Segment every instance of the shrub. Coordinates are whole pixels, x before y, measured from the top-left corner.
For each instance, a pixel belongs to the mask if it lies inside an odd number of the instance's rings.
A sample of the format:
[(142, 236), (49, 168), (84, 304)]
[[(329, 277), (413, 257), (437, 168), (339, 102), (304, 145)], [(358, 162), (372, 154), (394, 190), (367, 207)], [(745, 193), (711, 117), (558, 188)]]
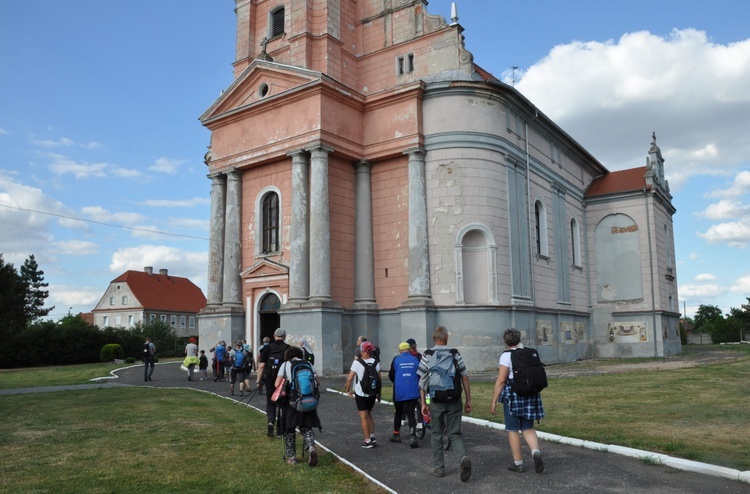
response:
[(128, 357), (125, 359), (125, 363), (130, 364), (136, 363), (135, 362), (135, 358), (133, 357)]
[(117, 359), (122, 359), (124, 356), (124, 352), (120, 344), (107, 344), (102, 347), (100, 354), (100, 360), (103, 362), (111, 362)]

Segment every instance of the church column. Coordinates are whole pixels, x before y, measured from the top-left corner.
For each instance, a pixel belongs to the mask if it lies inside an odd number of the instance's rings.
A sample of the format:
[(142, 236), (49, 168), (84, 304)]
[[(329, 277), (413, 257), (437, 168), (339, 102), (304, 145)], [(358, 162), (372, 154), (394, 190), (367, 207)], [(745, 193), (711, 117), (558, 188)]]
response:
[(317, 147), (311, 148), (310, 215), (310, 301), (316, 303), (331, 302), (331, 276), (330, 233), (329, 192), (328, 181), (328, 154), (334, 150), (319, 144)]
[(290, 252), (289, 290), (289, 303), (301, 303), (306, 302), (309, 296), (310, 280), (310, 263), (308, 213), (310, 207), (308, 203), (309, 189), (309, 159), (307, 153), (301, 149), (292, 153), (292, 188), (291, 211)]
[(364, 160), (355, 164), (355, 271), (354, 304), (355, 308), (376, 308), (375, 290), (374, 281), (373, 224), (371, 178), (371, 164)]
[(429, 266), (427, 226), (425, 156), (424, 150), (419, 148), (412, 148), (404, 152), (408, 157), (408, 186), (409, 196), (408, 200), (409, 214), (408, 259), (409, 283), (408, 298), (405, 304), (432, 305)]
[(225, 217), (226, 176), (222, 174), (217, 174), (210, 177), (212, 181), (211, 187), (210, 230), (208, 269), (207, 300), (207, 306), (218, 306), (222, 304), (223, 298), (224, 241)]
[(224, 242), (224, 272), (223, 303), (231, 305), (242, 305), (240, 272), (241, 268), (241, 243), (240, 239), (241, 223), (241, 199), (242, 171), (232, 170), (227, 175), (226, 210), (226, 220)]

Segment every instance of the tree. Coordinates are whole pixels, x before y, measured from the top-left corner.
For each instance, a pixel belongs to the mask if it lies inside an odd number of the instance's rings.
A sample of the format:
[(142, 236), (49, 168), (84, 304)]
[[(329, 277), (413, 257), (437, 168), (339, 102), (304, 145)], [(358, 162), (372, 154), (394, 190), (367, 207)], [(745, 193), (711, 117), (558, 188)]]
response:
[(710, 332), (709, 328), (714, 325), (717, 321), (725, 319), (721, 310), (718, 306), (701, 304), (696, 312), (694, 320), (694, 330), (700, 332)]
[(40, 270), (33, 254), (26, 259), (20, 271), (20, 277), (25, 289), (25, 301), (24, 308), (26, 325), (30, 324), (49, 314), (55, 307), (44, 308), (45, 302), (49, 295), (49, 291), (44, 289), (49, 286), (44, 281), (44, 271)]
[(730, 316), (735, 319), (736, 319), (743, 333), (750, 333), (750, 296), (746, 299), (748, 303), (742, 304), (740, 310), (732, 307), (730, 310)]
[(12, 340), (17, 335), (25, 328), (26, 322), (24, 308), (25, 293), (24, 286), (13, 264), (6, 264), (3, 259), (2, 254), (0, 254), (0, 322), (0, 336), (4, 346), (12, 346)]

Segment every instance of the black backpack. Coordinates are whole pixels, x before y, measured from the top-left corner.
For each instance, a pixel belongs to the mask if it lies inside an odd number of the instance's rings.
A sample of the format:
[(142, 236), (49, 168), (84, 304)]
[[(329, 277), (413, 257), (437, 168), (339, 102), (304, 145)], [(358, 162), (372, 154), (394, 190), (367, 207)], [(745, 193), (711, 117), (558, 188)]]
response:
[(271, 351), (267, 363), (266, 362), (265, 377), (266, 385), (270, 387), (274, 387), (276, 378), (278, 374), (279, 369), (284, 361), (284, 355), (289, 346), (289, 345), (285, 343), (281, 345), (271, 345)]
[(512, 391), (521, 397), (531, 396), (539, 393), (548, 386), (547, 375), (543, 364), (539, 357), (537, 350), (533, 348), (519, 348), (510, 352), (514, 377), (512, 381)]
[(153, 355), (151, 351), (151, 345), (149, 342), (145, 342), (143, 346), (143, 358), (148, 358), (153, 357)]
[(363, 393), (370, 396), (379, 394), (381, 390), (382, 384), (380, 375), (376, 367), (378, 362), (368, 363), (359, 357), (358, 359), (359, 363), (364, 367), (364, 371), (363, 378), (360, 383), (361, 388)]

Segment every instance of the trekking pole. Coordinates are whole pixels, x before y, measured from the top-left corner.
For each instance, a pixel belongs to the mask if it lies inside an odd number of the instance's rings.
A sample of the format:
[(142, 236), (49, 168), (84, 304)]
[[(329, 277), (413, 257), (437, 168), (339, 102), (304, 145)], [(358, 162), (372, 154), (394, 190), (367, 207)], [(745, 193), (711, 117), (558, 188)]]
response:
[[(254, 391), (253, 389), (247, 396), (247, 400), (245, 404), (246, 407), (249, 406), (251, 400), (257, 393), (259, 389), (259, 388), (256, 387)], [(239, 400), (242, 401), (242, 400), (243, 399)]]

